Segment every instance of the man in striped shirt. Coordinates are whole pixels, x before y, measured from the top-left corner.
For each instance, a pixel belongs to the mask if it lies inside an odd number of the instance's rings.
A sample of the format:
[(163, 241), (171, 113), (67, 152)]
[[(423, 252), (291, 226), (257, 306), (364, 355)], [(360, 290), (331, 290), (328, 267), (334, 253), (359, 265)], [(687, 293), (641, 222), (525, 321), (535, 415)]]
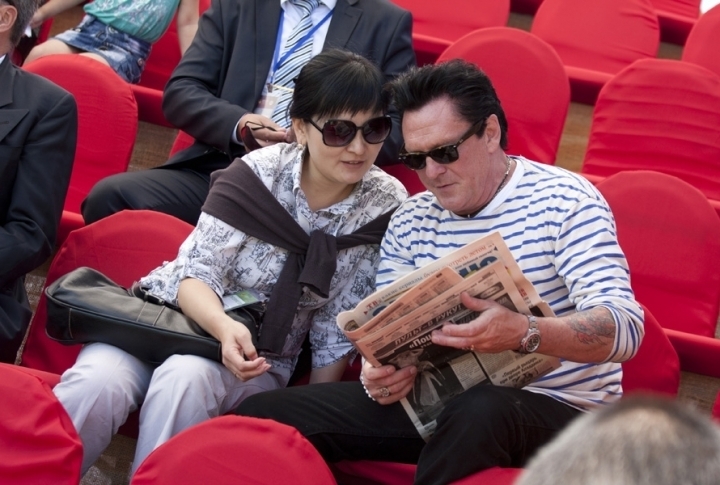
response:
[(613, 216), (601, 195), (586, 180), (565, 170), (506, 155), (507, 121), (490, 80), (473, 64), (458, 60), (414, 70), (393, 82), (395, 101), (401, 115), (405, 146), (400, 159), (417, 173), (428, 190), (408, 199), (396, 210), (383, 242), (376, 286), (382, 287), (464, 245), (495, 231), (500, 232), (526, 276), (558, 317), (529, 318), (490, 301), (463, 296), (464, 306), (482, 313), (471, 323), (445, 326), (433, 334), (433, 343), (491, 353), (512, 350), (543, 353), (561, 358), (562, 366), (523, 389), (478, 385), (450, 401), (438, 419), (436, 432), (427, 443), (421, 439), (399, 402), (411, 391), (417, 369), (412, 366), (399, 369), (389, 365), (377, 368), (363, 364), (363, 383), (343, 383), (286, 390), (281, 394), (264, 393), (262, 402), (248, 400), (240, 412), (269, 417), (297, 427), (328, 460), (365, 459), (418, 463), (415, 484), (445, 484), (492, 466), (518, 467), (578, 414), (617, 401), (622, 395), (622, 369), (620, 363), (636, 354), (643, 336), (643, 313), (631, 290), (627, 263), (617, 241)]

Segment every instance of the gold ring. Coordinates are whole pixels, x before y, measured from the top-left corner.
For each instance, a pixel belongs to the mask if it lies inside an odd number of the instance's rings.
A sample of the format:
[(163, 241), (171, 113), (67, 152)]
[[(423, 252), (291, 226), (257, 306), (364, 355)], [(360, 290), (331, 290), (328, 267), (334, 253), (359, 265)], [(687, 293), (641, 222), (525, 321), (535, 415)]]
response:
[(386, 398), (390, 396), (391, 394), (390, 390), (386, 387), (383, 387), (379, 389), (381, 397)]

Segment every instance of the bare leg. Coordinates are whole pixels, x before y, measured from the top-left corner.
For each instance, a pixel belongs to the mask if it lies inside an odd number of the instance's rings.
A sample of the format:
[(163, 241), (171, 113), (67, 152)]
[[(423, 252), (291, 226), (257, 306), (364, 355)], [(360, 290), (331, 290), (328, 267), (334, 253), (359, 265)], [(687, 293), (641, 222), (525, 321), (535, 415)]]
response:
[(110, 66), (107, 60), (103, 57), (97, 54), (88, 52), (81, 52), (80, 55), (87, 57), (102, 63), (107, 66)]
[(56, 54), (72, 54), (81, 52), (81, 51), (58, 40), (54, 39), (50, 39), (34, 47), (27, 56), (25, 63), (28, 63), (41, 57)]

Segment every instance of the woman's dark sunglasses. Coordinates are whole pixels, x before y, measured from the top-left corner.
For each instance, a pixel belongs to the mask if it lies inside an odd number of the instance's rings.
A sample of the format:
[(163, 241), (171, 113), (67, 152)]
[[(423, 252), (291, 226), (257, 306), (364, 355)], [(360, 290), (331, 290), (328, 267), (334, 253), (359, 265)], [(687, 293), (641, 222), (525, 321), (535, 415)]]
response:
[(414, 170), (420, 170), (426, 167), (426, 160), (428, 156), (436, 162), (440, 164), (449, 164), (457, 161), (459, 157), (458, 148), (462, 143), (485, 128), (485, 120), (481, 120), (473, 125), (469, 129), (456, 143), (435, 148), (427, 152), (417, 152), (409, 153), (405, 151), (403, 146), (399, 155), (399, 160), (407, 167)]
[(318, 126), (313, 120), (306, 120), (322, 133), (323, 144), (332, 147), (343, 147), (349, 145), (355, 137), (358, 130), (360, 130), (365, 141), (371, 144), (378, 144), (383, 142), (390, 134), (392, 127), (392, 119), (387, 115), (370, 119), (362, 125), (358, 126), (351, 121), (347, 120), (332, 119), (325, 122), (322, 127)]

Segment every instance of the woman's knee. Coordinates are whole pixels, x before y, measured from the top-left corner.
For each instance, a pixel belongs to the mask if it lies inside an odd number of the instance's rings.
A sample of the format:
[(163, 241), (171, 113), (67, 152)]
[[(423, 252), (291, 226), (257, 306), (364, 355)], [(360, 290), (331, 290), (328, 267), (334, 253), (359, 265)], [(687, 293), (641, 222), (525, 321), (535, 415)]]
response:
[(45, 42), (39, 44), (32, 49), (25, 60), (26, 64), (39, 58), (55, 54), (71, 54), (76, 53), (79, 51), (61, 41), (54, 39), (50, 39)]

